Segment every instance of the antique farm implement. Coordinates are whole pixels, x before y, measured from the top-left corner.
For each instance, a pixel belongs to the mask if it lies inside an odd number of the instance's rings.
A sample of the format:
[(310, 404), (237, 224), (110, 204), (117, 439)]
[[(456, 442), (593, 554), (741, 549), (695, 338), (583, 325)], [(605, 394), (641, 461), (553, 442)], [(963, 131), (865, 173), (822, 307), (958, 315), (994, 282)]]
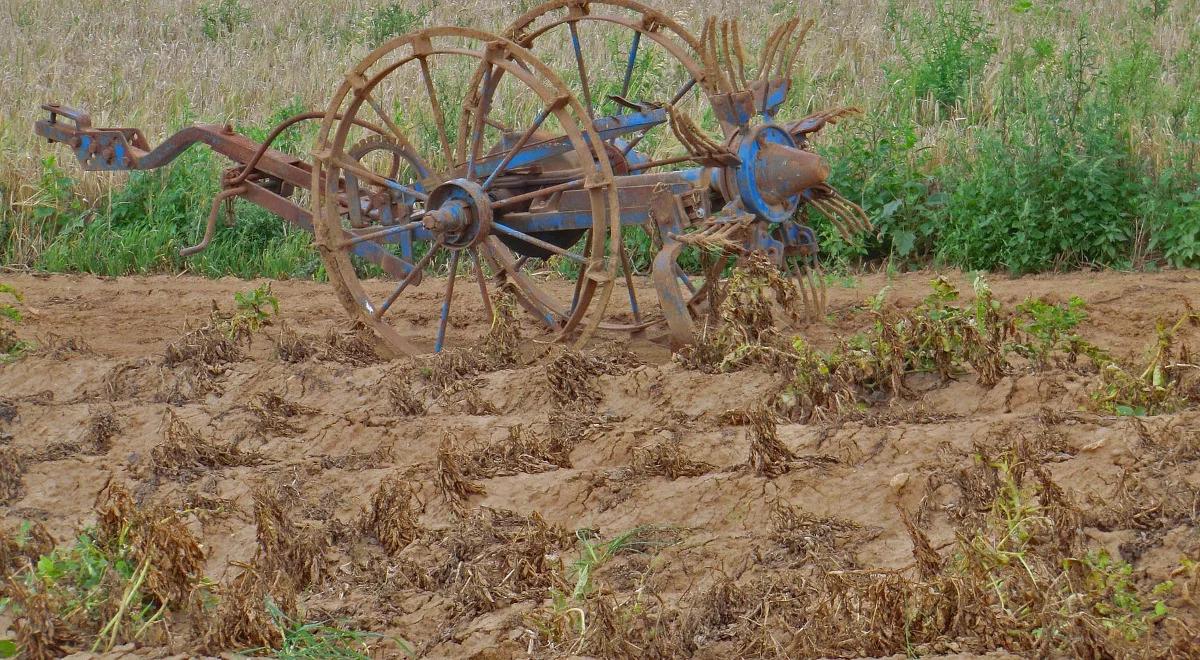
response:
[[(827, 185), (828, 165), (809, 149), (809, 136), (855, 110), (843, 107), (786, 123), (777, 117), (789, 94), (800, 45), (809, 26), (792, 18), (770, 34), (751, 63), (736, 22), (709, 20), (699, 38), (660, 12), (627, 0), (555, 0), (525, 13), (501, 35), (454, 27), (426, 29), (386, 42), (348, 72), (325, 111), (292, 116), (258, 144), (222, 125), (197, 125), (184, 129), (153, 149), (137, 128), (92, 128), (87, 113), (59, 105), (44, 105), (50, 116), (35, 125), (39, 136), (70, 145), (86, 170), (144, 170), (164, 166), (193, 144), (204, 143), (236, 164), (224, 174), (201, 243), (182, 252), (189, 255), (209, 245), (222, 202), (240, 196), (313, 233), (330, 280), (348, 312), (402, 352), (443, 349), (460, 279), (474, 280), (490, 316), (489, 287), (508, 286), (520, 303), (561, 340), (582, 342), (599, 330), (659, 332), (676, 344), (690, 341), (695, 320), (710, 306), (727, 263), (757, 252), (797, 280), (807, 304), (818, 312), (825, 304), (816, 233), (802, 222), (806, 207), (813, 206), (844, 234), (870, 229), (864, 212)], [(448, 265), (439, 320), (427, 343), (403, 340), (397, 306), (434, 263)], [(621, 232), (641, 231), (657, 251), (649, 270), (660, 306), (651, 310), (638, 301), (637, 273)], [(270, 147), (283, 130), (304, 120), (321, 122), (311, 158), (291, 157)], [(365, 283), (382, 275), (396, 280), (386, 293), (370, 295)], [(548, 261), (568, 277), (547, 277), (537, 269)]]

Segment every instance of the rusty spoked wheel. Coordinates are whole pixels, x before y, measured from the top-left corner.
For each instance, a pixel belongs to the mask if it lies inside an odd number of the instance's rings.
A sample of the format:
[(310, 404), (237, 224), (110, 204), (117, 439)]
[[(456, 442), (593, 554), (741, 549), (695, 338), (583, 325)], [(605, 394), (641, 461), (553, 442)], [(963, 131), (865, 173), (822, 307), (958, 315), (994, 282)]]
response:
[[(529, 10), (508, 26), (503, 33), (561, 72), (569, 88), (585, 107), (589, 117), (601, 131), (616, 175), (667, 175), (672, 171), (704, 163), (704, 155), (689, 149), (673, 126), (663, 119), (649, 120), (650, 114), (668, 107), (681, 114), (701, 115), (709, 103), (702, 64), (691, 55), (701, 49), (696, 37), (667, 15), (637, 2), (626, 0), (552, 0)], [(620, 271), (617, 284), (627, 290), (616, 298), (627, 298), (622, 321), (607, 321), (600, 327), (610, 330), (639, 330), (661, 323), (665, 316), (643, 308), (635, 289), (635, 276), (647, 274), (653, 263), (636, 261), (624, 243), (617, 245)], [(654, 243), (657, 230), (650, 219), (643, 214), (622, 218), (626, 226), (640, 226), (641, 231), (627, 232), (627, 242)], [(694, 286), (677, 263), (670, 265), (679, 287)], [(649, 178), (621, 194), (634, 196), (654, 186)], [(696, 180), (700, 191), (707, 189), (708, 181)], [(667, 316), (676, 310), (663, 308)]]
[[(486, 313), (490, 315), (490, 289), (508, 282), (520, 303), (550, 330), (554, 339), (584, 342), (600, 324), (612, 289), (616, 269), (607, 257), (608, 246), (620, 244), (620, 228), (612, 168), (605, 152), (583, 106), (550, 68), (512, 41), (485, 32), (462, 28), (431, 28), (391, 40), (371, 53), (349, 73), (329, 104), (317, 141), (313, 182), (314, 233), (332, 285), (349, 313), (376, 331), (392, 347), (406, 353), (439, 351), (447, 344), (449, 319), (454, 315), (457, 279), (474, 278)], [(422, 272), (435, 265), (448, 269), (445, 280), (426, 278), (440, 288), (441, 311), (436, 327), (410, 327), (398, 310), (406, 293), (422, 286)], [(386, 295), (368, 293), (367, 281), (376, 275), (353, 257), (367, 243), (398, 255), (404, 269)], [(556, 258), (576, 274), (574, 282), (534, 277), (522, 268), (530, 257)], [(361, 132), (359, 117), (384, 125), (388, 132), (383, 138)], [(568, 199), (569, 214), (547, 203)]]

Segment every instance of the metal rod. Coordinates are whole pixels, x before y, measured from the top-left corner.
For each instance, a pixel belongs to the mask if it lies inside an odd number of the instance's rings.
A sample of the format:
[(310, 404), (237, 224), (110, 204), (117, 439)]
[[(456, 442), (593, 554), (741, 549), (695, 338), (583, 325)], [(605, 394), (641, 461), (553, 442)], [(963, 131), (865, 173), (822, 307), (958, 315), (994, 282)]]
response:
[(384, 121), (386, 125), (403, 148), (407, 149), (412, 156), (419, 161), (418, 166), (428, 172), (432, 171), (428, 164), (420, 156), (407, 138), (395, 123), (394, 120), (385, 113), (380, 103), (368, 92), (362, 95), (378, 116)]
[(479, 287), (483, 306), (487, 318), (493, 321), (495, 320), (495, 315), (487, 289), (485, 278), (480, 261), (479, 253), (477, 248), (473, 247), (470, 250), (472, 261), (472, 265)]
[(466, 169), (466, 178), (470, 179), (474, 178), (475, 163), (478, 157), (482, 139), (484, 119), (490, 111), (490, 103), (492, 91), (491, 86), (494, 67), (490, 60), (484, 72), (484, 78), (482, 84), (482, 95), (478, 107), (474, 110), (476, 112), (471, 142)]
[[(577, 277), (575, 282), (570, 310), (570, 314), (573, 316), (581, 294), (584, 278), (584, 272), (581, 270)], [(594, 229), (589, 229), (584, 247), (584, 259), (590, 259), (592, 251), (592, 243), (594, 239)]]
[(441, 311), (435, 344), (435, 353), (440, 353), (443, 347), (453, 293), (461, 251), (459, 250), (452, 251), (451, 260), (449, 266), (449, 273), (447, 286), (442, 306)]
[(552, 106), (548, 106), (541, 111), (532, 124), (508, 152), (497, 166), (487, 178), (481, 186), (484, 191), (488, 190), (493, 183), (496, 177), (504, 171), (511, 161), (533, 136), (548, 116), (552, 110)]
[(583, 183), (583, 178), (574, 180), (496, 201), (492, 205), (492, 209), (500, 209), (517, 205), (526, 201), (532, 200), (581, 187)]
[(684, 155), (649, 161), (642, 163), (632, 164), (628, 167), (630, 171), (637, 171), (695, 160), (697, 157), (690, 154), (684, 154)]
[(580, 75), (581, 84), (589, 117), (594, 122), (595, 117), (587, 72), (584, 63), (580, 40), (577, 30), (577, 21), (570, 21), (568, 25), (577, 65)]
[(520, 231), (499, 223), (493, 222), (492, 228), (504, 234), (577, 262), (578, 263), (586, 263), (585, 259), (581, 257), (550, 243), (532, 236)]
[(628, 58), (620, 96), (624, 99), (628, 93), (631, 83), (641, 36), (641, 31), (635, 31), (630, 51)]
[[(423, 225), (421, 221), (414, 221), (405, 224), (387, 227), (362, 234), (358, 234), (335, 245), (334, 247), (339, 250), (348, 248), (363, 242), (385, 237), (390, 234), (408, 231), (418, 228)], [(418, 215), (424, 215), (423, 212)]]
[(445, 124), (445, 119), (438, 100), (435, 86), (429, 69), (428, 60), (424, 57), (420, 57), (419, 62), (426, 89), (429, 96), (438, 131), (439, 140), (445, 153), (446, 162), (454, 162), (455, 156), (450, 146)]
[(186, 257), (206, 249), (214, 236), (220, 204), (224, 201), (237, 196), (246, 191), (245, 185), (222, 190), (214, 197), (206, 225), (204, 234), (200, 242), (193, 246), (180, 249), (179, 253), (181, 257)]
[[(690, 78), (672, 98), (669, 104), (673, 106), (681, 100), (696, 84), (696, 78)], [(647, 134), (649, 130), (643, 132), (626, 144), (622, 151), (622, 155), (628, 155)]]
[(413, 267), (397, 287), (389, 296), (380, 308), (373, 313), (374, 319), (379, 320), (383, 316), (405, 289), (424, 269), (438, 250), (438, 246), (431, 244), (429, 251)]
[(423, 201), (428, 199), (428, 194), (382, 176), (370, 171), (356, 163), (342, 158), (343, 157), (339, 156), (334, 159), (335, 164), (357, 176), (367, 179), (375, 183), (401, 192)]
[(624, 272), (624, 278), (627, 286), (628, 294), (635, 323), (641, 323), (641, 317), (638, 302), (634, 288), (632, 268), (630, 260), (623, 239), (618, 239), (618, 249), (622, 264), (622, 268)]

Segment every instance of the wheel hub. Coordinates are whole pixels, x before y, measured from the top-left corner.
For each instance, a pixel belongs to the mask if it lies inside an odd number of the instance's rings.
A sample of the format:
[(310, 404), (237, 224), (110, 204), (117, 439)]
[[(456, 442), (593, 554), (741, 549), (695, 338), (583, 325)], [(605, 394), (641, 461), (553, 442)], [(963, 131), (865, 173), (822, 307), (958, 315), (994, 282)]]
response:
[(430, 193), (422, 223), (434, 236), (438, 243), (450, 249), (459, 250), (476, 246), (490, 234), (493, 216), (490, 198), (478, 183), (459, 177), (438, 186)]

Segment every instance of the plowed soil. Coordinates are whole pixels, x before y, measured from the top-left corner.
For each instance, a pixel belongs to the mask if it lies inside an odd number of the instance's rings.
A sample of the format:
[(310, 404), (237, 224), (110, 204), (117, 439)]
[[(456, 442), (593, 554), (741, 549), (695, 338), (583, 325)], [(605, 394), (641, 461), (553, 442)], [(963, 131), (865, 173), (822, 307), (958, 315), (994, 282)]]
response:
[[(922, 538), (949, 563), (971, 499), (967, 479), (984, 455), (1023, 438), (1053, 438), (1037, 462), (1082, 513), (1076, 530), (1088, 548), (1131, 563), (1130, 583), (1142, 589), (1171, 578), (1177, 587), (1163, 598), (1170, 614), (1150, 619), (1141, 637), (1155, 648), (1186, 648), (1196, 629), (1186, 559), (1200, 559), (1195, 493), (1200, 492), (1200, 410), (1138, 418), (1101, 413), (1089, 396), (1097, 375), (1081, 364), (1015, 368), (989, 388), (967, 371), (947, 382), (922, 373), (909, 376), (910, 397), (869, 399), (854, 413), (802, 424), (775, 419), (777, 439), (793, 454), (768, 475), (749, 466), (756, 426), (745, 419), (778, 388), (778, 376), (762, 366), (713, 375), (689, 368), (657, 342), (601, 335), (588, 346), (583, 367), (521, 318), (522, 346), (515, 366), (460, 374), (429, 357), (386, 359), (358, 343), (328, 287), (315, 282), (274, 282), (281, 311), (239, 356), (204, 369), (164, 359), (168, 346), (257, 283), (164, 276), (129, 278), (15, 275), (4, 278), (25, 294), (26, 318), (19, 330), (36, 348), (0, 370), (0, 447), (21, 457), (20, 485), (0, 510), (3, 529), (39, 520), (60, 545), (96, 521), (96, 496), (108, 481), (124, 484), (139, 504), (164, 503), (180, 512), (203, 547), (205, 576), (225, 585), (261, 552), (254, 494), (270, 491), (292, 526), (323, 540), (298, 604), (304, 618), (387, 635), (375, 653), (443, 657), (673, 654), (801, 656), (812, 647), (842, 655), (904, 653), (904, 642), (805, 646), (805, 621), (775, 622), (750, 641), (771, 602), (762, 581), (821, 565), (838, 575), (917, 575), (924, 565), (914, 547)], [(1144, 361), (1160, 319), (1172, 321), (1200, 302), (1200, 273), (1180, 271), (1151, 274), (1087, 273), (990, 280), (997, 298), (1008, 310), (1031, 296), (1058, 302), (1077, 294), (1088, 303), (1079, 335), (1133, 366)], [(872, 317), (862, 302), (886, 286), (889, 307), (910, 309), (929, 293), (930, 272), (866, 277), (830, 289), (829, 318), (786, 328), (824, 348), (869, 326)], [(174, 419), (206, 442), (259, 458), (222, 464), (163, 458)], [(633, 529), (634, 546), (596, 564), (578, 615), (569, 605), (589, 539), (608, 540)], [(433, 332), (441, 291), (431, 279), (398, 311), (422, 342)], [(391, 527), (368, 514), (385, 480), (413, 493), (411, 525), (385, 506)], [(198, 653), (198, 637), (184, 631), (123, 652), (141, 655)], [(460, 314), (451, 329), (461, 343), (479, 342), (490, 326), (476, 315)], [(649, 611), (672, 633), (672, 645), (652, 646), (638, 617)], [(713, 605), (723, 584), (731, 591), (727, 613)], [(950, 655), (961, 649), (951, 639), (926, 650)], [(12, 613), (0, 614), (0, 638), (11, 637)], [(566, 380), (575, 390), (563, 392), (563, 375), (574, 368), (593, 375)], [(969, 297), (968, 276), (949, 272), (948, 277)], [(300, 350), (278, 348), (281, 330)], [(1188, 326), (1181, 338), (1196, 343), (1200, 330)], [(697, 624), (686, 613), (703, 610), (712, 615)], [(906, 531), (902, 510), (922, 533)], [(787, 511), (803, 523), (788, 528)], [(601, 643), (601, 627), (617, 641)]]

